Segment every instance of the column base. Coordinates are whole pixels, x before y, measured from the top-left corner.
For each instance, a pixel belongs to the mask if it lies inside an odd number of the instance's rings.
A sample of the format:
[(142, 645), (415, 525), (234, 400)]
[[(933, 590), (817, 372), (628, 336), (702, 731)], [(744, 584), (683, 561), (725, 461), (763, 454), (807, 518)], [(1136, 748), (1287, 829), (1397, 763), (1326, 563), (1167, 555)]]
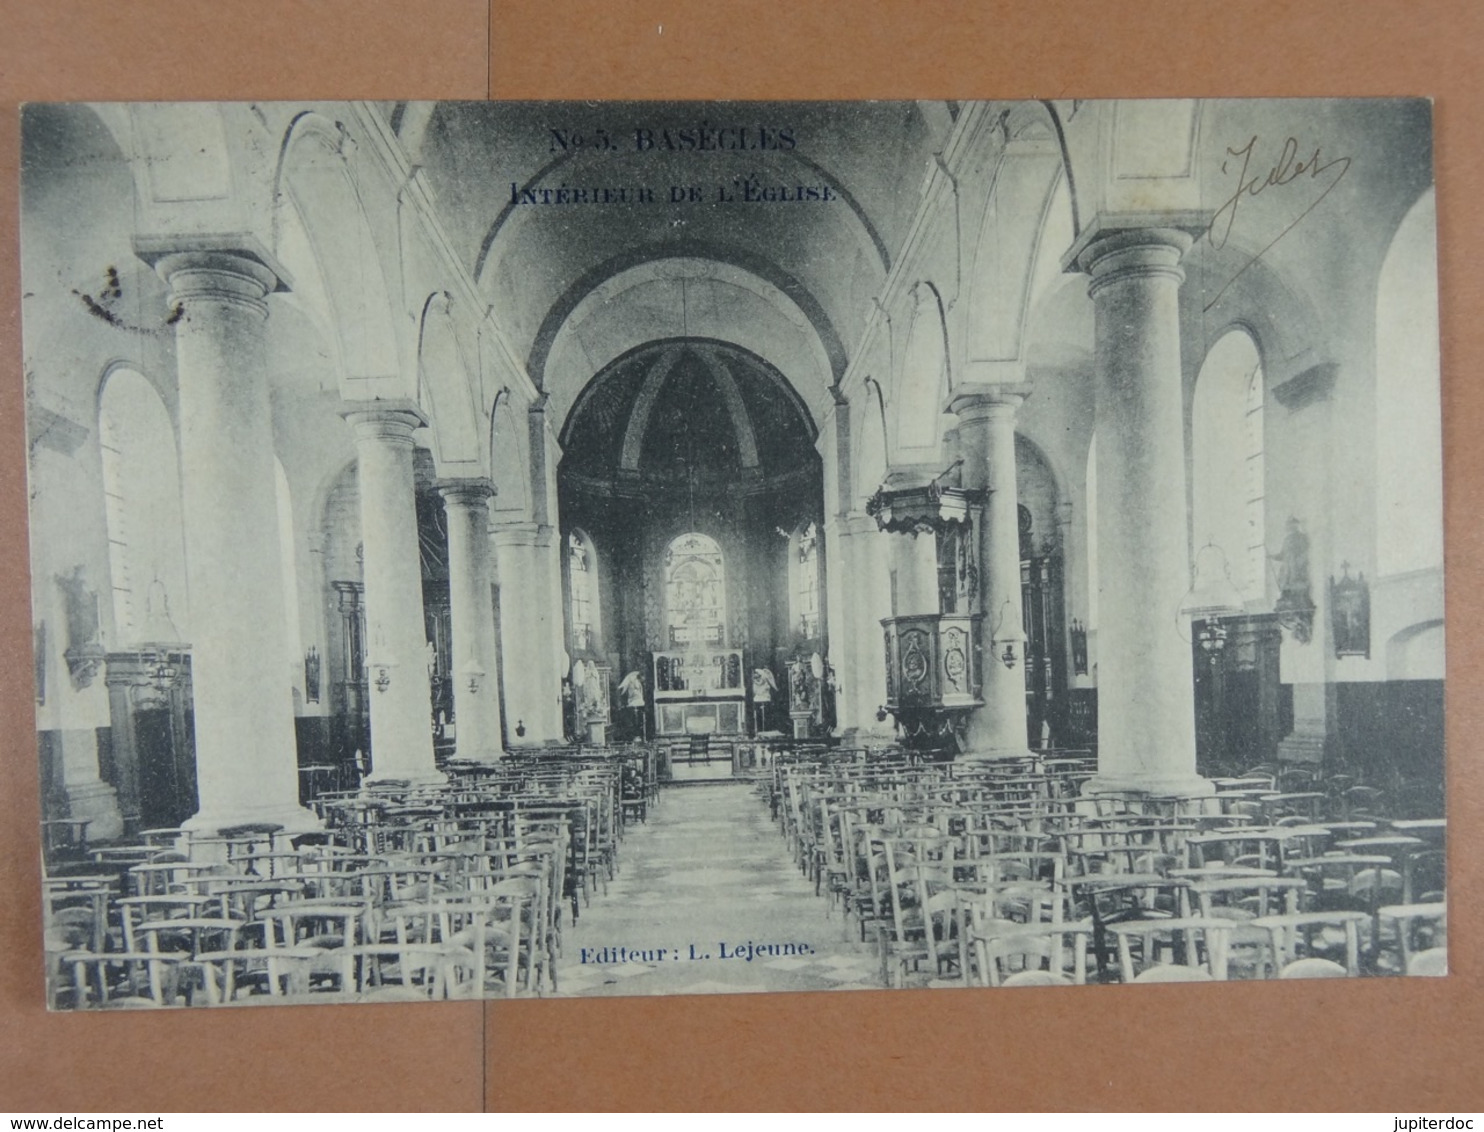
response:
[(1011, 759), (1026, 759), (1034, 757), (1035, 753), (1025, 746), (1011, 746), (999, 748), (994, 747), (975, 749), (958, 754), (954, 761), (959, 763), (980, 762), (987, 762)]
[(115, 788), (99, 780), (88, 782), (66, 784), (64, 788), (69, 816), (74, 819), (87, 819), (86, 838), (89, 842), (106, 841), (121, 837), (124, 831), (124, 822), (117, 800), (117, 792)]
[(468, 753), (455, 752), (454, 761), (469, 764), (495, 764), (504, 759), (505, 753), (502, 749), (492, 748)]
[(225, 828), (257, 824), (275, 824), (281, 826), (284, 834), (293, 834), (322, 831), (323, 823), (313, 812), (299, 805), (264, 805), (227, 808), (210, 811), (200, 811), (182, 824), (181, 829), (189, 833), (213, 835)]
[(445, 774), (436, 770), (418, 772), (400, 773), (393, 769), (382, 772), (372, 772), (362, 781), (366, 785), (373, 786), (384, 783), (406, 783), (411, 786), (445, 785), (448, 780)]
[(871, 727), (854, 726), (845, 728), (837, 732), (843, 746), (855, 746), (866, 747), (895, 745), (896, 737), (892, 729), (883, 726)]
[(1210, 781), (1197, 774), (1158, 777), (1135, 775), (1098, 774), (1084, 785), (1082, 792), (1084, 796), (1095, 795), (1119, 795), (1136, 798), (1159, 799), (1181, 799), (1211, 796), (1215, 793), (1215, 787)]

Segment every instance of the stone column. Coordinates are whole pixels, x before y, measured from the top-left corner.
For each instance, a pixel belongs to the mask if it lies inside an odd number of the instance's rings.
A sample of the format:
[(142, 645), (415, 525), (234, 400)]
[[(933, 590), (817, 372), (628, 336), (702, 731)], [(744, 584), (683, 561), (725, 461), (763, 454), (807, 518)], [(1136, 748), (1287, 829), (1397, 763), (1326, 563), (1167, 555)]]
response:
[(348, 404), (341, 412), (354, 427), (361, 514), (372, 773), (370, 781), (397, 780), (425, 783), (442, 780), (434, 762), (430, 714), (431, 706), (413, 464), (413, 431), (428, 421), (415, 404), (403, 399)]
[(318, 820), (300, 805), (292, 692), (283, 659), (288, 652), (275, 481), (273, 429), (265, 361), (266, 294), (280, 286), (281, 275), (266, 252), (232, 247), (206, 248), (198, 241), (188, 250), (141, 242), (138, 253), (153, 264), (168, 285), (176, 338), (184, 544), (192, 613), (192, 682), (199, 810), (184, 826), (204, 833), (246, 823), (276, 823), (293, 832), (317, 828)]
[[(1022, 399), (1020, 392), (1007, 389), (957, 396), (950, 409), (959, 417), (959, 441), (963, 460), (961, 486), (988, 492), (974, 551), (980, 572), (981, 697), (985, 704), (969, 717), (965, 759), (1024, 756), (1027, 752), (1025, 677), (1025, 634), (1023, 624), (1015, 447), (1015, 416)], [(1013, 665), (1002, 659), (1009, 649)]]
[(117, 838), (125, 832), (125, 826), (117, 790), (101, 780), (98, 755), (98, 734), (96, 730), (69, 730), (52, 731), (56, 752), (60, 758), (62, 782), (69, 818), (90, 820), (85, 835), (87, 840), (93, 842)]
[(1072, 252), (1076, 265), (1091, 276), (1089, 290), (1095, 309), (1097, 467), (1100, 605), (1098, 690), (1099, 770), (1089, 789), (1180, 797), (1209, 793), (1212, 787), (1196, 773), (1193, 682), (1190, 644), (1180, 622), (1180, 603), (1191, 585), (1186, 487), (1179, 312), (1180, 262), (1193, 237), (1181, 229), (1137, 228), (1097, 229)]
[(827, 559), (831, 585), (828, 612), (831, 657), (839, 684), (836, 704), (838, 728), (859, 733), (889, 735), (891, 725), (876, 720), (876, 711), (885, 699), (885, 654), (881, 619), (892, 614), (886, 557), (888, 535), (882, 533), (873, 517), (857, 512), (840, 515), (826, 524), (827, 552), (832, 538), (834, 550)]
[(489, 500), (495, 491), (487, 478), (446, 479), (439, 484), (447, 516), (456, 732), (456, 755), (460, 760), (493, 761), (502, 755), (500, 686), (497, 674), (493, 597), (493, 555), (489, 529)]
[[(555, 658), (553, 641), (562, 622), (560, 606), (553, 607), (551, 547), (551, 529), (532, 522), (496, 527), (495, 536), (501, 591), (501, 635), (504, 663), (504, 703), (511, 746), (529, 746), (562, 739), (561, 678)], [(525, 735), (516, 733), (524, 726)]]

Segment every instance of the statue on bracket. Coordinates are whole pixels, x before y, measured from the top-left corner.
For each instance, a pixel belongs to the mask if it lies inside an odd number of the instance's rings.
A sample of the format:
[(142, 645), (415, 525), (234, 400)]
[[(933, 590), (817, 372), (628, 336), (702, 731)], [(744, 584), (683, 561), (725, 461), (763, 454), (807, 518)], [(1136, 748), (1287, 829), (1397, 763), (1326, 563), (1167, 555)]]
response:
[(97, 591), (87, 584), (85, 565), (78, 564), (69, 575), (56, 575), (55, 580), (63, 595), (67, 635), (67, 642), (63, 654), (74, 689), (81, 690), (89, 687), (101, 667), (106, 655), (100, 637), (100, 620)]
[(1311, 639), (1315, 605), (1312, 598), (1309, 557), (1310, 541), (1301, 521), (1295, 517), (1290, 517), (1282, 546), (1278, 553), (1269, 556), (1275, 563), (1280, 595), (1274, 605), (1274, 612), (1280, 624), (1290, 631), (1296, 641), (1307, 644)]

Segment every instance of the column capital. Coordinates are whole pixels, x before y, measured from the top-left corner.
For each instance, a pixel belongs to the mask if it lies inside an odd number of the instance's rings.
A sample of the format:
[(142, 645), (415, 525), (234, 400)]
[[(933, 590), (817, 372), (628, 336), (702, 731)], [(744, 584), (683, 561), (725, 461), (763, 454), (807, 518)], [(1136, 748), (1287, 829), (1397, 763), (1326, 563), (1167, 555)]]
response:
[(955, 386), (949, 396), (948, 411), (958, 416), (961, 422), (971, 422), (977, 419), (989, 419), (1008, 416), (1012, 418), (1029, 392), (1026, 386), (995, 383), (974, 383)]
[(448, 477), (437, 480), (435, 485), (446, 502), (465, 505), (484, 504), (498, 493), (490, 478), (475, 476), (473, 477)]
[(1142, 214), (1098, 214), (1085, 228), (1063, 257), (1063, 270), (1088, 274), (1091, 278), (1090, 295), (1109, 283), (1131, 278), (1163, 276), (1181, 282), (1184, 277), (1181, 261), (1199, 235), (1207, 229), (1210, 221), (1209, 212), (1183, 212)]
[(260, 306), (266, 294), (289, 290), (290, 276), (282, 265), (255, 236), (244, 234), (218, 235), (143, 235), (135, 237), (134, 248), (136, 255), (155, 270), (167, 284), (173, 301), (202, 298), (232, 301)]
[(357, 439), (382, 439), (410, 444), (415, 429), (428, 426), (429, 420), (416, 403), (408, 398), (344, 402), (339, 414), (354, 427)]

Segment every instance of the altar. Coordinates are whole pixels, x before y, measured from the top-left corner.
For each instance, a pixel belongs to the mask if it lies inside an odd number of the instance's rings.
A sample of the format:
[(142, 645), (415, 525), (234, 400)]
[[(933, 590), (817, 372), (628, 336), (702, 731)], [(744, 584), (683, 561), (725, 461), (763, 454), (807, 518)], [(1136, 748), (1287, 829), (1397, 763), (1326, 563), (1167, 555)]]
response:
[(746, 697), (741, 650), (714, 646), (704, 646), (682, 650), (658, 651), (653, 654), (655, 734), (660, 737), (705, 734), (724, 736), (744, 735), (746, 727)]

